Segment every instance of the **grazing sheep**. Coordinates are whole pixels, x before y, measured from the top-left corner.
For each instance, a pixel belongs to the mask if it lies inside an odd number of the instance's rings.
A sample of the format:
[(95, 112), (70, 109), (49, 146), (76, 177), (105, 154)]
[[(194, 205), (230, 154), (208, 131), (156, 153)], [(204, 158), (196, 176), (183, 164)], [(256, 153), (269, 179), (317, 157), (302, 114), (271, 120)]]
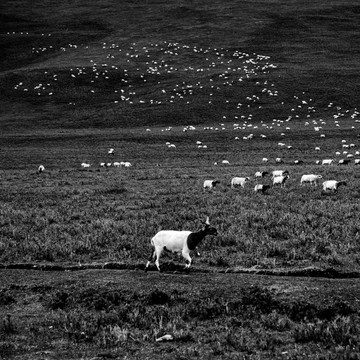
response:
[(289, 172), (286, 170), (275, 170), (273, 171), (272, 172), (272, 178), (274, 179), (276, 177), (280, 176), (289, 175)]
[(321, 164), (324, 165), (332, 165), (334, 161), (334, 159), (325, 159), (323, 160), (322, 160)]
[(301, 179), (300, 184), (303, 185), (308, 182), (311, 184), (309, 185), (314, 184), (316, 187), (317, 183), (317, 180), (322, 178), (322, 176), (320, 175), (310, 174), (306, 174), (308, 175), (302, 175)]
[(45, 171), (45, 167), (42, 165), (41, 164), (38, 168), (38, 171), (37, 171), (39, 174), (44, 172)]
[(88, 163), (81, 163), (81, 167), (85, 169), (86, 168), (90, 168), (91, 165)]
[(98, 165), (101, 167), (105, 167), (106, 165), (106, 163), (104, 162), (102, 162)]
[(360, 159), (355, 159), (354, 161), (354, 165), (360, 165)]
[(113, 165), (115, 167), (120, 167), (121, 165), (121, 163), (119, 162), (114, 162)]
[(294, 160), (294, 165), (299, 165), (304, 163), (304, 161), (302, 160)]
[(111, 148), (108, 150), (108, 154), (110, 155), (114, 155), (115, 153), (114, 154), (114, 150), (115, 149)]
[(264, 176), (268, 175), (270, 174), (266, 171), (257, 171), (254, 176), (256, 179), (266, 177)]
[(126, 167), (132, 167), (132, 164), (129, 162), (122, 162), (124, 161), (120, 162), (120, 165)]
[(276, 158), (275, 161), (277, 164), (282, 163), (284, 163), (284, 161), (280, 158)]
[(203, 186), (204, 192), (207, 189), (213, 189), (216, 185), (220, 183), (220, 181), (218, 180), (205, 180)]
[(338, 163), (340, 165), (347, 165), (352, 161), (349, 159), (340, 159)]
[(284, 175), (282, 176), (277, 176), (273, 178), (273, 186), (278, 185), (280, 185), (280, 187), (285, 187), (285, 183), (289, 177), (288, 175)]
[(245, 183), (251, 180), (250, 179), (249, 177), (234, 177), (231, 181), (231, 188), (235, 188), (237, 186), (241, 186), (243, 188), (245, 187)]
[(229, 165), (230, 165), (229, 161), (227, 160), (222, 160), (222, 164)]
[(326, 180), (328, 181), (323, 182), (323, 191), (332, 191), (337, 192), (337, 189), (341, 186), (345, 186), (347, 185), (346, 181)]
[(207, 217), (203, 227), (199, 232), (168, 230), (160, 230), (151, 240), (151, 245), (153, 246), (154, 250), (146, 265), (145, 270), (146, 272), (151, 262), (155, 260), (155, 264), (158, 270), (160, 271), (159, 259), (163, 250), (175, 253), (181, 253), (186, 262), (185, 270), (190, 267), (191, 263), (190, 251), (195, 250), (196, 246), (208, 235), (212, 235), (216, 236), (218, 234), (216, 228), (210, 227), (209, 218)]
[(254, 192), (260, 192), (264, 194), (267, 190), (271, 188), (271, 185), (256, 184), (254, 188)]
[(266, 157), (262, 158), (262, 162), (268, 162), (268, 158), (264, 158)]

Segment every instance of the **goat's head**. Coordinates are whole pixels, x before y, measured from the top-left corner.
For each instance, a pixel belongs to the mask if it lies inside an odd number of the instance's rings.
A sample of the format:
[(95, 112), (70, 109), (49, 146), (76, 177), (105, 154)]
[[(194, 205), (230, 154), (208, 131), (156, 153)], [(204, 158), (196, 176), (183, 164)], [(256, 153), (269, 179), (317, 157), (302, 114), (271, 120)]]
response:
[(218, 235), (217, 229), (211, 226), (210, 225), (209, 218), (207, 215), (206, 220), (207, 221), (201, 221), (204, 225), (203, 231), (205, 231), (206, 235), (214, 235), (214, 236)]

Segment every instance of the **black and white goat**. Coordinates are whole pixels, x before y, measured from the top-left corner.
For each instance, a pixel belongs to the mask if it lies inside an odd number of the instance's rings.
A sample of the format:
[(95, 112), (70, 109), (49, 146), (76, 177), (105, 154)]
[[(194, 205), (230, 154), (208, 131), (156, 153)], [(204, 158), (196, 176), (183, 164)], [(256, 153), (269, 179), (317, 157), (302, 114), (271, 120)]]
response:
[(200, 231), (195, 232), (187, 231), (165, 230), (159, 231), (151, 240), (151, 244), (154, 249), (146, 265), (145, 270), (146, 271), (153, 260), (157, 268), (160, 272), (160, 267), (159, 260), (161, 255), (164, 250), (169, 252), (181, 254), (186, 261), (185, 269), (190, 268), (191, 262), (190, 251), (195, 250), (196, 246), (208, 235), (212, 235), (216, 236), (218, 233), (216, 228), (210, 226), (209, 217), (207, 217), (205, 222), (203, 222), (204, 226)]

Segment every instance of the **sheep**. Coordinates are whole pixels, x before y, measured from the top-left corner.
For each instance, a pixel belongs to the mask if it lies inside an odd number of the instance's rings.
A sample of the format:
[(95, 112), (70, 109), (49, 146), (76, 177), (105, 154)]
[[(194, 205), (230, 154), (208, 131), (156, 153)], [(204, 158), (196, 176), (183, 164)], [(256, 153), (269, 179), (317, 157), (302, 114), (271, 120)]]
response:
[(205, 180), (203, 186), (204, 192), (207, 189), (211, 189), (215, 187), (216, 185), (220, 183), (220, 181), (218, 180)]
[(129, 162), (122, 162), (124, 161), (120, 162), (120, 165), (126, 167), (132, 167), (132, 164)]
[(354, 165), (360, 165), (360, 159), (354, 159)]
[(265, 177), (265, 176), (269, 174), (267, 171), (257, 171), (254, 176), (256, 179)]
[(304, 163), (304, 161), (302, 160), (294, 160), (294, 165), (299, 165)]
[(334, 159), (325, 159), (323, 160), (322, 160), (321, 164), (324, 165), (332, 165), (334, 161)]
[(114, 162), (113, 165), (115, 167), (120, 167), (121, 165), (121, 163), (119, 162)]
[(275, 170), (273, 171), (272, 172), (272, 179), (273, 179), (278, 176), (280, 176), (289, 175), (289, 174), (288, 170)]
[(181, 253), (186, 262), (185, 270), (186, 269), (190, 268), (191, 262), (190, 251), (195, 250), (196, 246), (208, 235), (216, 236), (218, 233), (216, 228), (210, 226), (209, 217), (206, 217), (206, 221), (204, 222), (204, 226), (199, 232), (169, 230), (160, 230), (151, 240), (151, 244), (154, 249), (145, 267), (146, 272), (151, 262), (155, 260), (155, 264), (159, 272), (161, 271), (159, 261), (161, 254), (163, 250), (172, 252), (173, 253)]
[(280, 158), (276, 158), (275, 161), (277, 164), (282, 163), (284, 163), (284, 161)]
[(114, 154), (114, 150), (115, 149), (111, 148), (108, 150), (108, 154), (110, 155), (114, 155), (115, 153)]
[(230, 165), (230, 162), (227, 160), (222, 160), (222, 164), (229, 165)]
[(285, 187), (285, 183), (289, 177), (289, 175), (284, 175), (282, 176), (277, 176), (273, 178), (273, 186), (278, 185), (280, 185), (280, 187)]
[(81, 167), (85, 169), (86, 168), (90, 168), (91, 165), (88, 163), (83, 163), (85, 162), (81, 163)]
[(256, 184), (254, 188), (254, 192), (260, 192), (264, 194), (267, 190), (271, 188), (271, 185)]
[(45, 167), (42, 165), (41, 164), (38, 168), (38, 171), (37, 171), (39, 174), (44, 172), (45, 171)]
[(345, 186), (347, 185), (346, 181), (345, 181), (328, 180), (323, 182), (323, 191), (332, 191), (337, 192), (337, 189), (341, 186)]
[(249, 177), (234, 177), (231, 181), (231, 188), (235, 188), (237, 186), (241, 186), (243, 188), (245, 187), (245, 183), (251, 180), (250, 179)]
[(316, 187), (317, 183), (317, 180), (322, 178), (322, 176), (320, 175), (310, 174), (306, 174), (308, 175), (302, 175), (300, 182), (301, 185), (303, 185), (308, 182), (311, 184), (309, 185), (314, 184)]
[(266, 157), (262, 158), (262, 162), (268, 162), (268, 158), (264, 158)]
[(352, 161), (349, 159), (340, 159), (338, 163), (340, 165), (347, 165)]

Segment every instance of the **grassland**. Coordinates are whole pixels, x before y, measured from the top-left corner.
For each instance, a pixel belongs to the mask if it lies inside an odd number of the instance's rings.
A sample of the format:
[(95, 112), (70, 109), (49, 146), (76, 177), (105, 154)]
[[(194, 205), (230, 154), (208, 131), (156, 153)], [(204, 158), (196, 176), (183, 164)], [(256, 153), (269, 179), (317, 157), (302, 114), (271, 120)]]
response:
[[(53, 359), (96, 358), (204, 358), (286, 358), (355, 358), (359, 357), (359, 287), (356, 279), (335, 280), (268, 277), (238, 274), (244, 272), (323, 274), (335, 277), (358, 277), (360, 264), (359, 207), (360, 169), (352, 162), (346, 166), (320, 166), (315, 161), (327, 158), (341, 159), (359, 150), (359, 6), (356, 1), (314, 1), (308, 5), (298, 0), (282, 1), (100, 1), (96, 2), (4, 1), (0, 5), (0, 155), (0, 315), (0, 353), (6, 358), (49, 358)], [(201, 257), (195, 257), (189, 275), (182, 271), (183, 259), (164, 256), (161, 261), (165, 274), (141, 273), (151, 251), (149, 240), (159, 229), (198, 230), (207, 215), (220, 234), (206, 239), (200, 246)], [(266, 195), (253, 193), (255, 170), (287, 169), (291, 174), (285, 188), (271, 188)], [(346, 180), (347, 186), (328, 194), (320, 187), (300, 186), (301, 174), (321, 174), (324, 179)], [(251, 182), (243, 189), (229, 188), (233, 176), (251, 176)], [(98, 167), (100, 162), (131, 161), (132, 168)], [(202, 191), (204, 179), (220, 179), (220, 185), (211, 191)], [(78, 272), (42, 272), (23, 269), (35, 266), (39, 269), (83, 269)], [(174, 336), (174, 342), (158, 343), (154, 339), (169, 333)], [(88, 171), (80, 168), (83, 161), (92, 164)], [(41, 163), (47, 169), (40, 175), (36, 170)], [(278, 156), (285, 161), (280, 166), (274, 163)], [(108, 156), (108, 148), (115, 148), (115, 156)], [(301, 165), (293, 165), (296, 159), (304, 161)], [(208, 148), (197, 147), (198, 140)], [(177, 145), (168, 149), (166, 142)]]

